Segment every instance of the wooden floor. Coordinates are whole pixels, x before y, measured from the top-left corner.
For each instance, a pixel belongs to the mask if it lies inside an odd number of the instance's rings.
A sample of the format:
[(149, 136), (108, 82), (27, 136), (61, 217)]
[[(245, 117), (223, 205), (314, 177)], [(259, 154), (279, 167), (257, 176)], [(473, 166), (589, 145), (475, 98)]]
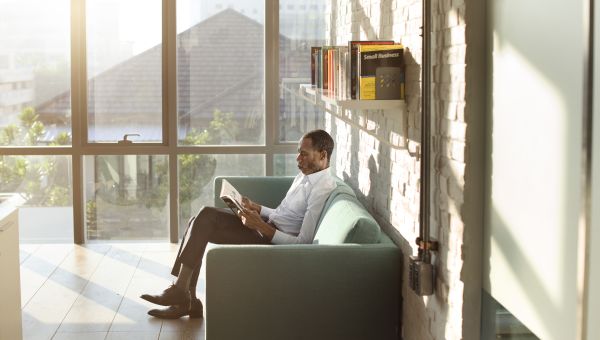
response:
[[(106, 339), (205, 339), (204, 320), (185, 317), (178, 320), (160, 320), (147, 315), (148, 310), (157, 306), (138, 298), (143, 292), (158, 293), (172, 282), (173, 277), (169, 274), (178, 246), (166, 243), (117, 243), (113, 244), (90, 244), (82, 246), (71, 244), (22, 244), (20, 248), (23, 339), (83, 339), (87, 340)], [(198, 285), (198, 293), (203, 302), (204, 283), (202, 278)]]

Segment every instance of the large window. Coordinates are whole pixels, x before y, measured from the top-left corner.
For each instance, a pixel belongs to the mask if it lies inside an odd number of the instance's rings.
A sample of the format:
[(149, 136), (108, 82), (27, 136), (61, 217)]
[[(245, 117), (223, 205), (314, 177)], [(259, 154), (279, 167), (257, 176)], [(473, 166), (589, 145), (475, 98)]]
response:
[(259, 0), (222, 2), (217, 0), (55, 0), (0, 0), (0, 188), (1, 204), (20, 204), (22, 241), (144, 240), (178, 240), (190, 217), (203, 205), (214, 205), (212, 182), (216, 175), (296, 175), (295, 155), (298, 140), (305, 131), (324, 126), (323, 114), (294, 94), (298, 86), (309, 81), (309, 46), (324, 44), (324, 1), (308, 0), (302, 2)]
[(197, 213), (202, 206), (214, 206), (214, 198), (213, 181), (216, 176), (238, 175), (257, 176), (265, 176), (265, 159), (264, 155), (240, 154), (219, 155), (209, 154), (187, 154), (179, 156), (179, 228), (180, 235), (182, 235), (190, 218)]
[(310, 54), (311, 46), (321, 46), (326, 45), (326, 31), (324, 10), (326, 5), (326, 0), (309, 0), (297, 1), (287, 0), (280, 1), (279, 14), (279, 30), (280, 34), (279, 45), (279, 75), (280, 93), (279, 138), (281, 142), (296, 142), (305, 132), (324, 126), (324, 116), (316, 106), (298, 97), (300, 85), (311, 83)]
[[(178, 91), (177, 104), (179, 132), (179, 141), (183, 144), (244, 145), (265, 143), (264, 62), (264, 8), (262, 0), (252, 0), (238, 1), (229, 7), (218, 9), (209, 5), (212, 1), (196, 0), (178, 1), (177, 68), (177, 87)], [(207, 130), (206, 136), (197, 137), (197, 135)]]
[(18, 1), (0, 0), (0, 146), (46, 146), (56, 144), (70, 144), (71, 127), (70, 74), (70, 0), (47, 1), (41, 0), (24, 0)]
[[(87, 74), (88, 82), (87, 111), (88, 141), (93, 142), (115, 142), (123, 138), (124, 134), (139, 134), (134, 138), (138, 142), (162, 142), (162, 49), (161, 0), (88, 0), (86, 4), (87, 60)], [(143, 8), (143, 15), (139, 14)]]
[(84, 188), (86, 235), (88, 240), (137, 239), (166, 239), (168, 235), (168, 221), (169, 217), (168, 200), (169, 191), (168, 170), (168, 157), (161, 155), (104, 155), (102, 156), (84, 156), (84, 171), (85, 184)]
[(8, 152), (4, 150), (17, 146), (24, 149), (71, 146), (71, 140), (70, 59), (70, 0), (59, 0), (50, 2), (42, 0), (26, 0), (18, 1), (0, 0), (0, 198), (0, 209), (5, 205), (19, 205), (20, 239), (29, 242), (69, 242), (73, 240), (72, 172), (72, 156), (65, 154), (60, 155), (47, 152), (43, 155), (24, 154), (19, 151)]
[(19, 227), (20, 239), (27, 242), (70, 242), (73, 238), (72, 183), (72, 165), (70, 156), (12, 156), (0, 155), (0, 196), (4, 198), (0, 203), (0, 210), (3, 204), (20, 204), (19, 215)]

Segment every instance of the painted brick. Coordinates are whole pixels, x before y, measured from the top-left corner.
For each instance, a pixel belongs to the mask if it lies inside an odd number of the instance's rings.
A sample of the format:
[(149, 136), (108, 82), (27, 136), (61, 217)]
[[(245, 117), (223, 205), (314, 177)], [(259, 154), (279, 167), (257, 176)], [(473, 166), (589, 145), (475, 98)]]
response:
[[(373, 137), (333, 117), (326, 118), (327, 129), (335, 131), (337, 147), (334, 161), (335, 173), (342, 177), (346, 176), (349, 184), (355, 188), (360, 199), (381, 224), (397, 230), (405, 241), (399, 243), (404, 254), (416, 254), (414, 240), (418, 235), (419, 220), (420, 164), (414, 155), (420, 145), (421, 121), (421, 36), (422, 2), (414, 0), (353, 0), (337, 3), (337, 14), (328, 17), (336, 18), (333, 41), (341, 45), (350, 39), (361, 39), (390, 38), (406, 46), (406, 112), (375, 111), (361, 112), (351, 111), (342, 113), (348, 118), (377, 135)], [(434, 89), (432, 101), (433, 137), (432, 180), (433, 200), (431, 216), (432, 227), (440, 241), (442, 250), (434, 259), (438, 276), (435, 296), (419, 298), (408, 289), (405, 270), (402, 290), (404, 303), (403, 324), (402, 334), (405, 339), (460, 339), (462, 335), (462, 298), (464, 287), (461, 280), (462, 260), (465, 250), (462, 243), (464, 226), (461, 216), (463, 201), (465, 151), (468, 147), (465, 96), (465, 59), (466, 55), (464, 14), (466, 6), (464, 0), (433, 0), (433, 59)], [(392, 148), (381, 142), (385, 140), (399, 146), (405, 143), (407, 150)], [(391, 13), (380, 10), (389, 6)], [(373, 29), (365, 31), (365, 26)]]

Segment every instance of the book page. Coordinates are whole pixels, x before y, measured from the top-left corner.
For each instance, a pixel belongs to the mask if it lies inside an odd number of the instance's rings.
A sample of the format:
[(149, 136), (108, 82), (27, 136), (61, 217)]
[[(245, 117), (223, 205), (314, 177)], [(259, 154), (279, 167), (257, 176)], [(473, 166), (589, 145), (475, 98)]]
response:
[(242, 200), (242, 196), (235, 188), (232, 184), (223, 178), (221, 188), (220, 197), (237, 216), (239, 211), (243, 211)]

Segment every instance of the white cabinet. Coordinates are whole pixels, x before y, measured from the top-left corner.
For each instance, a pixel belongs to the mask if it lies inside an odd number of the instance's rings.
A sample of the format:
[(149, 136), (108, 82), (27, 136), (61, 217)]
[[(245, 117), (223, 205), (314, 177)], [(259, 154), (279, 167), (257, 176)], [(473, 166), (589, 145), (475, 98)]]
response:
[(20, 282), (19, 244), (18, 225), (18, 212), (17, 208), (13, 208), (3, 203), (0, 207), (0, 314), (0, 339), (22, 339), (22, 332)]

